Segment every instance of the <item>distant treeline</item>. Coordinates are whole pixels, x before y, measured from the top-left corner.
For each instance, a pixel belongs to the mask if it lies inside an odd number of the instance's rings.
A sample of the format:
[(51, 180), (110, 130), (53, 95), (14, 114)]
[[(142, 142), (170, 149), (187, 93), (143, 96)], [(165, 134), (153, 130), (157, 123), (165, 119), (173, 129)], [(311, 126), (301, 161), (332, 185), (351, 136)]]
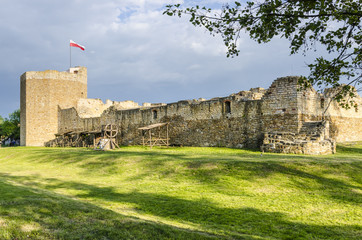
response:
[(0, 136), (1, 140), (4, 140), (10, 138), (14, 140), (16, 140), (20, 139), (20, 109), (16, 110), (13, 113), (9, 114), (9, 118), (5, 118), (5, 120), (1, 115), (0, 118)]

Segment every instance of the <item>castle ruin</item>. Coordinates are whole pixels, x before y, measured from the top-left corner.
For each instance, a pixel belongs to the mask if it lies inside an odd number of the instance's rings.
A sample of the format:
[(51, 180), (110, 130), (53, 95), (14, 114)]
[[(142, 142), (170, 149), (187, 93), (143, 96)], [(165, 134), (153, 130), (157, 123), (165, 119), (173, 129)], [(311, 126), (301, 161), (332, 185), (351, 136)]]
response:
[[(186, 100), (165, 104), (154, 104), (146, 103), (141, 106), (132, 101), (118, 102), (108, 100), (104, 103), (98, 99), (87, 99), (87, 71), (85, 67), (77, 67), (65, 72), (49, 70), (42, 72), (26, 72), (21, 77), (21, 146), (59, 146), (57, 139), (61, 138), (68, 134), (83, 134), (82, 147), (91, 144), (89, 136), (100, 131), (104, 125), (111, 124), (117, 125), (120, 130), (116, 140), (119, 145), (137, 145), (141, 143), (142, 133), (138, 128), (157, 123), (168, 122), (170, 143), (174, 145), (191, 146), (220, 146), (238, 148), (259, 148), (263, 151), (270, 152), (316, 154), (335, 153), (335, 142), (356, 141), (362, 141), (362, 113), (356, 109), (343, 109), (334, 101), (326, 108), (333, 95), (333, 91), (327, 89), (324, 94), (316, 92), (313, 88), (298, 91), (298, 77), (285, 77), (276, 79), (268, 89), (258, 88), (253, 88), (248, 91), (243, 91), (224, 97), (210, 99)], [(362, 98), (357, 93), (356, 102), (360, 107), (362, 103)]]
[(84, 67), (79, 67), (75, 68), (71, 68), (66, 72), (60, 72), (53, 70), (25, 72), (20, 78), (20, 144), (23, 146), (44, 146), (44, 143), (54, 138), (54, 134), (58, 132), (59, 123), (58, 122), (58, 110), (69, 108), (76, 106), (79, 99), (83, 99), (87, 98), (87, 69)]

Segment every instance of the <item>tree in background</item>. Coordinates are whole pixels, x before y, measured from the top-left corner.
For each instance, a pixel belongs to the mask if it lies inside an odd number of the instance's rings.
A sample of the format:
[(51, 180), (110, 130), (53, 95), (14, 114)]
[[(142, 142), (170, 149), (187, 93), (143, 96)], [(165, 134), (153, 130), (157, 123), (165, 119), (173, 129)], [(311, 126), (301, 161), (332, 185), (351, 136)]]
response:
[(315, 59), (314, 63), (309, 64), (310, 72), (309, 76), (301, 78), (300, 85), (305, 88), (315, 85), (321, 90), (325, 87), (332, 87), (336, 89), (334, 98), (345, 108), (358, 107), (352, 98), (356, 96), (356, 90), (362, 82), (362, 51), (361, 47), (362, 39), (362, 28), (361, 24), (362, 10), (362, 0), (262, 0), (258, 1), (249, 1), (243, 4), (239, 0), (230, 5), (224, 5), (220, 11), (215, 11), (209, 8), (197, 6), (183, 9), (180, 4), (168, 5), (164, 14), (175, 16), (189, 15), (191, 23), (196, 26), (205, 27), (213, 36), (221, 35), (227, 50), (227, 57), (237, 56), (239, 52), (237, 42), (243, 30), (247, 32), (251, 38), (259, 43), (266, 43), (276, 36), (289, 39), (291, 54), (301, 52), (305, 55), (310, 50), (315, 50), (317, 46), (324, 46), (329, 54), (326, 58), (321, 56)]
[[(9, 118), (5, 118), (5, 121), (1, 116), (0, 121), (0, 136), (7, 138), (11, 137), (9, 138), (16, 139), (14, 140), (20, 139), (20, 109), (16, 110), (13, 113), (9, 114)], [(2, 123), (1, 121), (2, 118)]]
[(4, 141), (5, 136), (3, 134), (2, 127), (3, 121), (4, 123), (4, 119), (0, 114), (0, 146), (1, 146), (3, 139)]

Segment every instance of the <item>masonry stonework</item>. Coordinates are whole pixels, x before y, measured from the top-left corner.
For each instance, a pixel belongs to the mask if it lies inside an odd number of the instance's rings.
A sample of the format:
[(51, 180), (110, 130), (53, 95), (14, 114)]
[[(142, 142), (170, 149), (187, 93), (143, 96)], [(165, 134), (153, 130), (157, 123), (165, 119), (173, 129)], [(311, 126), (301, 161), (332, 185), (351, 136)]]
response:
[(21, 95), (20, 104), (20, 125), (21, 137), (20, 142), (22, 146), (44, 146), (44, 143), (54, 138), (54, 134), (58, 133), (58, 108), (63, 109), (69, 108), (77, 105), (78, 99), (87, 98), (87, 69), (83, 67), (70, 68), (68, 72), (60, 72), (53, 70), (48, 70), (40, 72), (33, 71), (24, 73), (20, 79), (20, 91)]
[[(332, 101), (330, 107), (326, 108), (332, 96), (331, 91), (327, 91), (323, 94), (317, 92), (313, 89), (298, 90), (298, 77), (284, 77), (274, 81), (268, 89), (254, 88), (249, 91), (243, 91), (224, 97), (209, 99), (187, 100), (166, 104), (154, 104), (146, 103), (141, 106), (132, 101), (116, 102), (107, 100), (105, 104), (100, 99), (86, 99), (79, 96), (76, 102), (69, 103), (67, 108), (66, 102), (49, 100), (56, 108), (57, 113), (49, 120), (48, 125), (58, 126), (56, 130), (52, 129), (51, 133), (46, 138), (55, 140), (47, 142), (47, 146), (59, 146), (59, 138), (63, 138), (67, 134), (79, 134), (88, 135), (101, 130), (103, 125), (114, 124), (121, 130), (117, 138), (117, 143), (121, 145), (136, 145), (141, 143), (142, 133), (138, 128), (148, 125), (163, 122), (169, 122), (169, 135), (171, 145), (194, 146), (221, 146), (239, 148), (259, 148), (263, 151), (285, 153), (326, 154), (335, 152), (335, 141), (362, 141), (362, 112), (354, 109), (343, 109), (336, 103)], [(359, 106), (362, 106), (362, 100), (359, 96), (355, 99)], [(40, 111), (32, 113), (36, 115), (41, 115)], [(22, 92), (23, 97), (29, 92)], [(29, 112), (29, 107), (24, 110)], [(58, 133), (55, 139), (54, 133)], [(44, 142), (38, 142), (40, 146)]]

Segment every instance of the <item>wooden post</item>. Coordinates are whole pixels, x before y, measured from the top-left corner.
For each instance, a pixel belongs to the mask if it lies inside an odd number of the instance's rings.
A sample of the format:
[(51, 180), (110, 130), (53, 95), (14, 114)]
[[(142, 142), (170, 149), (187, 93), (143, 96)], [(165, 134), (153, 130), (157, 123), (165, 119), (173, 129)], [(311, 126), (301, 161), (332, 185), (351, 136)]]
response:
[(152, 138), (151, 129), (149, 130), (150, 140), (150, 147), (152, 150)]
[(166, 125), (166, 134), (167, 144), (167, 148), (169, 146), (169, 142), (168, 129), (168, 122)]
[(145, 147), (145, 141), (144, 137), (145, 133), (144, 135), (144, 130), (142, 130), (142, 139), (143, 147)]

